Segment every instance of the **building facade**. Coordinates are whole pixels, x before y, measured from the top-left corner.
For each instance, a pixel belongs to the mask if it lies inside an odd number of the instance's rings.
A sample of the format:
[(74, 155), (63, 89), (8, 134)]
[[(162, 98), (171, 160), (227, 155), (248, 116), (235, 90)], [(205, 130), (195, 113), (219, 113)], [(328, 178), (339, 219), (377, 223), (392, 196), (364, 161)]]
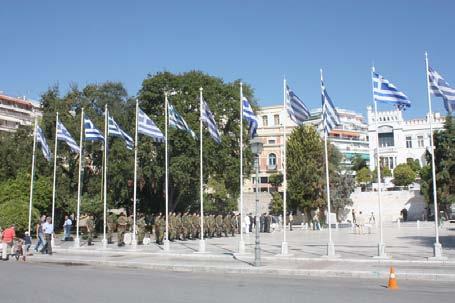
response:
[[(406, 163), (408, 159), (418, 160), (421, 166), (426, 164), (425, 154), (430, 145), (430, 130), (429, 121), (430, 117), (429, 113), (425, 118), (420, 118), (404, 120), (402, 111), (396, 110), (378, 112), (378, 120), (376, 122), (375, 113), (372, 107), (368, 107), (368, 129), (370, 148), (369, 152), (370, 156), (370, 170), (376, 168), (376, 160), (375, 153), (379, 145), (380, 161), (382, 165), (387, 166), (392, 170), (399, 164)], [(438, 113), (433, 113), (434, 120), (432, 125), (434, 131), (441, 130), (444, 126), (445, 118)]]
[[(258, 137), (263, 143), (263, 150), (259, 158), (259, 188), (261, 192), (283, 191), (281, 187), (275, 189), (269, 182), (269, 177), (273, 174), (283, 173), (283, 144), (284, 140), (283, 129), (283, 122), (286, 121), (286, 137), (289, 137), (293, 130), (297, 125), (286, 115), (284, 115), (283, 106), (279, 105), (275, 106), (262, 107), (256, 114), (258, 118)], [(337, 109), (340, 117), (341, 124), (329, 134), (329, 141), (336, 146), (343, 155), (343, 161), (348, 167), (352, 158), (357, 154), (369, 161), (368, 125), (364, 123), (363, 116), (354, 112), (342, 109)], [(321, 109), (316, 109), (311, 112), (311, 116), (309, 120), (305, 122), (314, 126), (319, 129), (321, 126)], [(255, 176), (251, 176), (250, 179), (245, 181), (244, 188), (244, 192), (250, 192), (255, 190), (256, 180)]]
[(42, 116), (39, 106), (34, 104), (29, 100), (11, 97), (0, 93), (0, 132), (15, 132), (20, 125), (32, 125), (34, 118)]

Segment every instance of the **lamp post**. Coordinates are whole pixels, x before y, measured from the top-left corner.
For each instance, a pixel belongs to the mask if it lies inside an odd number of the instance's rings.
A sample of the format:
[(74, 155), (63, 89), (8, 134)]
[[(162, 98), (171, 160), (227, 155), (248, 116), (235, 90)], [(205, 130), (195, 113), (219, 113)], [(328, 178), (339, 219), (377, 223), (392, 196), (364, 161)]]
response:
[(260, 243), (259, 228), (260, 224), (259, 217), (259, 198), (258, 194), (259, 190), (259, 156), (262, 152), (263, 144), (258, 138), (255, 138), (250, 141), (251, 150), (255, 157), (255, 161), (256, 179), (255, 209), (256, 207), (255, 214), (255, 257), (254, 266), (261, 266), (260, 247)]

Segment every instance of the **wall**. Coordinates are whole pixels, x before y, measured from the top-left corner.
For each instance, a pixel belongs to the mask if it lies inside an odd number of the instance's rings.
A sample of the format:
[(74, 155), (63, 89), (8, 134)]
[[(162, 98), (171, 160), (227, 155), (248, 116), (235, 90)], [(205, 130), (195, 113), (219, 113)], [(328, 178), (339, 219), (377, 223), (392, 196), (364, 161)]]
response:
[[(425, 211), (426, 204), (423, 197), (418, 190), (404, 190), (402, 191), (386, 191), (381, 193), (381, 201), (383, 213), (383, 222), (398, 220), (397, 219), (400, 215), (401, 209), (406, 208), (408, 211), (408, 220), (415, 220), (420, 219), (422, 212)], [(373, 212), (377, 221), (379, 213), (378, 208), (378, 192), (354, 192), (351, 196), (354, 203), (352, 207), (355, 209), (357, 214), (362, 211), (367, 220), (369, 217), (372, 211)], [(345, 216), (344, 220), (352, 220), (349, 209), (349, 213)]]

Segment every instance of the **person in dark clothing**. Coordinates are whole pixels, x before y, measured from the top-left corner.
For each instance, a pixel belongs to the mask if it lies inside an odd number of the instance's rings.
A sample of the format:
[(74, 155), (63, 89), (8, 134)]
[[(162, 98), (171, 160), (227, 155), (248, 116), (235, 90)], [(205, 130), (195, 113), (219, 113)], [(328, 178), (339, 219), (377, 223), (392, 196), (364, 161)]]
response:
[(261, 233), (264, 232), (265, 226), (265, 217), (263, 213), (260, 217), (260, 231)]
[(252, 232), (253, 225), (255, 221), (252, 215), (250, 213), (249, 217), (250, 219), (249, 232)]

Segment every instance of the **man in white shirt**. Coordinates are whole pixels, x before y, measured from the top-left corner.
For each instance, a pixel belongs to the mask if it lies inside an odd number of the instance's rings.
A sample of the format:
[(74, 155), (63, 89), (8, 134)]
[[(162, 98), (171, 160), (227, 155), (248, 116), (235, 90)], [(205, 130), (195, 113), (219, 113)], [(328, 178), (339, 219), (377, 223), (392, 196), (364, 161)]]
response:
[(51, 217), (47, 217), (46, 221), (43, 226), (43, 231), (45, 238), (45, 245), (43, 249), (43, 252), (45, 252), (50, 255), (52, 255), (52, 243), (51, 245), (52, 236), (54, 229), (52, 222), (52, 218)]
[(65, 241), (69, 240), (71, 232), (72, 222), (72, 221), (66, 214), (65, 219), (63, 226), (64, 232), (64, 236), (62, 240)]

